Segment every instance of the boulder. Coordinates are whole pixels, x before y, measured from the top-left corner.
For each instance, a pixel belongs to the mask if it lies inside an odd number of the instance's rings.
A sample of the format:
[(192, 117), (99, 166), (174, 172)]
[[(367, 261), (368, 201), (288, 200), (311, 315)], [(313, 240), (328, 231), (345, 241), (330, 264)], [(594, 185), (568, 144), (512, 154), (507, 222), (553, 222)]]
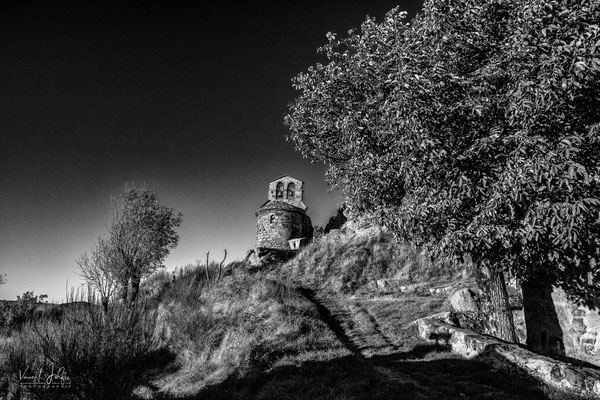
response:
[(479, 312), (480, 308), (479, 303), (479, 297), (476, 292), (468, 288), (463, 288), (456, 291), (449, 297), (449, 301), (452, 307), (453, 311), (460, 313), (475, 313)]

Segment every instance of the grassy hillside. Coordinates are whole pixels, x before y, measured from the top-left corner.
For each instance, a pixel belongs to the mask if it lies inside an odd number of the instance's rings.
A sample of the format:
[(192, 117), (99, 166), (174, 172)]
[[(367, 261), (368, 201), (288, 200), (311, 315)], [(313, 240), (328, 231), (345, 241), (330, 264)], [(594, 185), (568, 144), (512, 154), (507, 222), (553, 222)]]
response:
[[(497, 371), (476, 360), (465, 360), (440, 347), (414, 342), (404, 342), (399, 329), (406, 322), (444, 308), (444, 295), (421, 290), (384, 297), (352, 295), (369, 292), (374, 280), (392, 278), (420, 284), (431, 279), (441, 284), (461, 275), (455, 270), (438, 268), (409, 247), (396, 244), (391, 237), (384, 234), (343, 239), (337, 232), (314, 243), (285, 265), (251, 273), (242, 263), (231, 264), (219, 274), (217, 265), (187, 268), (176, 275), (157, 273), (143, 283), (140, 304), (130, 309), (115, 302), (104, 315), (100, 307), (79, 303), (77, 307), (64, 307), (61, 313), (37, 313), (19, 329), (5, 333), (0, 339), (0, 398), (23, 398), (17, 389), (18, 373), (28, 367), (32, 369), (48, 368), (50, 362), (65, 367), (74, 384), (70, 391), (61, 394), (62, 399), (345, 399), (390, 399), (394, 398), (451, 399), (562, 399), (563, 393), (554, 395), (534, 380)], [(351, 345), (366, 334), (389, 338), (390, 352), (383, 354), (374, 353), (366, 355)], [(309, 284), (334, 296), (342, 312), (338, 315), (292, 285), (296, 283)], [(49, 399), (49, 392), (41, 390), (39, 398)]]
[(318, 315), (313, 305), (293, 289), (268, 279), (262, 274), (250, 274), (239, 268), (220, 280), (207, 283), (203, 269), (194, 269), (186, 272), (173, 283), (163, 286), (163, 291), (151, 299), (158, 303), (161, 326), (164, 330), (164, 343), (177, 357), (171, 365), (173, 372), (163, 374), (153, 383), (162, 395), (183, 396), (192, 395), (207, 385), (217, 383), (229, 377), (245, 377), (275, 367), (309, 360), (318, 361), (348, 354)]
[(261, 273), (248, 274), (243, 268), (231, 269), (218, 281), (214, 269), (207, 275), (204, 268), (189, 269), (173, 280), (170, 274), (157, 273), (144, 283), (142, 304), (132, 310), (115, 304), (104, 317), (99, 307), (67, 308), (61, 314), (38, 314), (17, 330), (5, 333), (0, 342), (0, 398), (7, 396), (14, 389), (20, 370), (47, 368), (50, 362), (66, 367), (73, 379), (78, 381), (76, 389), (81, 398), (127, 398), (133, 389), (141, 397), (162, 398), (194, 396), (204, 388), (234, 377), (243, 378), (267, 370), (306, 361), (321, 361), (350, 355), (319, 317), (314, 305), (294, 290), (267, 278)]
[(365, 234), (345, 234), (335, 230), (330, 233), (317, 239), (307, 246), (294, 258), (280, 268), (281, 276), (292, 281), (311, 287), (347, 294), (371, 293), (378, 287), (377, 280), (392, 280), (397, 287), (404, 285), (432, 286), (455, 282), (463, 278), (463, 270), (469, 271), (471, 265), (453, 266), (432, 260), (415, 246), (398, 242), (390, 233), (376, 232)]

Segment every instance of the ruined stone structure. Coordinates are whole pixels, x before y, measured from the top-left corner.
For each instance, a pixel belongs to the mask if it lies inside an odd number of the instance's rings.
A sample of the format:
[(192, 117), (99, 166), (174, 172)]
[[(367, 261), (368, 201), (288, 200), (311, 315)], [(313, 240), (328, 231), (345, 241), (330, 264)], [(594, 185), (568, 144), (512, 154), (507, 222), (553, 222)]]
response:
[[(569, 299), (563, 290), (553, 286), (550, 290), (539, 291), (538, 306), (535, 310), (540, 314), (532, 323), (538, 324), (536, 331), (541, 331), (542, 348), (534, 349), (541, 352), (552, 354), (552, 339), (556, 338), (562, 340), (565, 356), (582, 360), (600, 366), (600, 299), (587, 299), (593, 305), (589, 307)], [(556, 323), (549, 323), (548, 319), (540, 309), (539, 304), (544, 304), (544, 301), (551, 304), (550, 311)], [(544, 344), (550, 348), (543, 348)]]
[(284, 175), (275, 179), (269, 184), (268, 199), (256, 212), (257, 222), (256, 249), (258, 254), (263, 250), (296, 250), (312, 237), (313, 228), (310, 219), (306, 213), (307, 206), (303, 202), (303, 182), (288, 175)]
[(516, 314), (515, 324), (520, 323), (523, 317), (527, 323), (526, 330), (528, 346), (534, 351), (551, 356), (565, 356), (585, 361), (600, 366), (600, 298), (588, 299), (584, 302), (579, 302), (569, 298), (563, 290), (546, 283), (542, 280), (537, 280), (530, 283), (522, 283), (523, 297), (523, 316)]

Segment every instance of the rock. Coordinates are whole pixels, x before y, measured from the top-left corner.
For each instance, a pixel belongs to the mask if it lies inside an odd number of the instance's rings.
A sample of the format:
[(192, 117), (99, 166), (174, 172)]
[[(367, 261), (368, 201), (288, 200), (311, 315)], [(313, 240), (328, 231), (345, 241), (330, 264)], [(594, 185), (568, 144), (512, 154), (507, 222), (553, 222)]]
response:
[(587, 299), (592, 304), (585, 304), (576, 302), (569, 298), (564, 290), (554, 287), (551, 294), (552, 299), (560, 328), (564, 345), (564, 349), (566, 357), (576, 358), (595, 365), (600, 366), (600, 314), (598, 310), (600, 309), (600, 299)]
[(451, 351), (471, 359), (475, 358), (489, 364), (498, 369), (504, 369), (518, 373), (525, 373), (559, 390), (577, 394), (588, 398), (600, 398), (600, 370), (583, 366), (575, 365), (531, 352), (517, 345), (504, 342), (487, 335), (482, 335), (468, 329), (458, 328), (441, 321), (436, 318), (423, 318), (413, 322), (408, 328), (422, 338), (431, 343), (449, 344)]
[(376, 281), (378, 287), (384, 289), (382, 288), (386, 288), (388, 285), (388, 283), (386, 279), (380, 279)]
[(464, 288), (456, 291), (449, 297), (449, 301), (451, 305), (453, 310), (460, 313), (479, 312), (480, 309), (479, 304), (479, 296), (475, 292), (468, 288)]

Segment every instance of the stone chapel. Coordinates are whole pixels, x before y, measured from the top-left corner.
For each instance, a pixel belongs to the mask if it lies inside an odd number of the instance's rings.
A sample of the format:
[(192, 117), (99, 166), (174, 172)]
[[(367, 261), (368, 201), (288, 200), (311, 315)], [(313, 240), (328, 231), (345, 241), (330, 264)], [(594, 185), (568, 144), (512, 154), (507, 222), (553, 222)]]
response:
[(288, 175), (283, 175), (269, 183), (268, 200), (256, 211), (257, 221), (256, 249), (258, 254), (266, 250), (297, 250), (312, 237), (313, 231), (311, 221), (306, 213), (307, 207), (303, 201), (303, 182)]

